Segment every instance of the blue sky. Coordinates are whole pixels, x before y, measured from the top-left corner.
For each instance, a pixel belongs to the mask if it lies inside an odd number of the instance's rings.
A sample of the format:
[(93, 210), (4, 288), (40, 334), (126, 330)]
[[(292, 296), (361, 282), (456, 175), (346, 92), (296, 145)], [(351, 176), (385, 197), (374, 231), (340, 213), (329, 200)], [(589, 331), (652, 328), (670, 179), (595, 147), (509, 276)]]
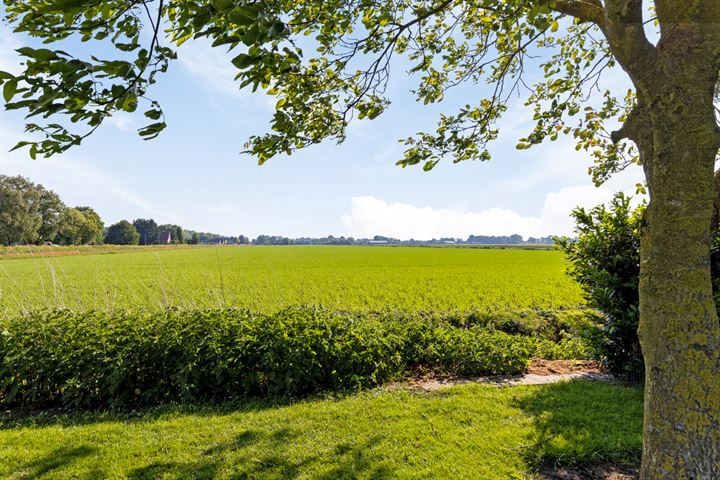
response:
[[(389, 91), (394, 105), (378, 119), (351, 124), (347, 141), (341, 145), (326, 143), (258, 166), (253, 158), (239, 154), (247, 137), (266, 131), (274, 100), (269, 95), (239, 91), (233, 80), (235, 72), (224, 52), (197, 41), (183, 45), (169, 71), (157, 83), (151, 95), (163, 104), (169, 127), (155, 141), (142, 141), (135, 132), (143, 123), (142, 113), (117, 115), (84, 143), (61, 156), (31, 160), (25, 152), (6, 152), (22, 137), (23, 118), (15, 112), (0, 112), (0, 174), (23, 175), (59, 193), (67, 204), (94, 206), (106, 222), (152, 216), (160, 223), (173, 222), (190, 229), (234, 235), (274, 234), (292, 236), (370, 236), (376, 234), (419, 239), (447, 236), (522, 234), (526, 237), (572, 233), (569, 211), (576, 205), (591, 206), (609, 199), (616, 190), (632, 191), (642, 177), (637, 167), (617, 176), (600, 189), (594, 188), (586, 171), (591, 162), (586, 152), (577, 153), (569, 137), (528, 151), (517, 151), (513, 146), (531, 127), (529, 111), (519, 102), (510, 108), (500, 126), (501, 136), (491, 149), (494, 159), (489, 162), (442, 163), (428, 174), (420, 168), (400, 168), (394, 164), (404, 148), (397, 140), (433, 126), (440, 112), (452, 113), (455, 105), (476, 102), (486, 94), (486, 85), (470, 85), (454, 89), (443, 103), (427, 107), (415, 102), (410, 91), (418, 80), (407, 75), (402, 67), (395, 69)], [(2, 26), (0, 41), (0, 69), (16, 70), (18, 60), (13, 50), (25, 42)], [(604, 82), (614, 88), (628, 88), (623, 72), (611, 71)]]

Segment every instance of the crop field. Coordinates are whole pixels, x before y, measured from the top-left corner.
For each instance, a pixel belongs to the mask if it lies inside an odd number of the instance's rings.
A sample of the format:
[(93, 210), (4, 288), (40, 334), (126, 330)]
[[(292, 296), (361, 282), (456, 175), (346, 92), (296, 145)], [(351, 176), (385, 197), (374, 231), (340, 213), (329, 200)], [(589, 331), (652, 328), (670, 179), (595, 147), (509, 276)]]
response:
[(62, 255), (61, 250), (52, 255), (39, 251), (27, 258), (0, 258), (0, 313), (9, 314), (55, 308), (108, 311), (139, 307), (154, 309), (239, 307), (266, 312), (276, 311), (290, 305), (322, 305), (328, 308), (347, 311), (367, 311), (396, 310), (446, 312), (490, 311), (553, 310), (576, 308), (582, 304), (579, 287), (564, 274), (565, 262), (559, 252), (546, 250), (332, 246), (251, 247), (205, 247), (116, 253), (100, 250), (103, 254)]

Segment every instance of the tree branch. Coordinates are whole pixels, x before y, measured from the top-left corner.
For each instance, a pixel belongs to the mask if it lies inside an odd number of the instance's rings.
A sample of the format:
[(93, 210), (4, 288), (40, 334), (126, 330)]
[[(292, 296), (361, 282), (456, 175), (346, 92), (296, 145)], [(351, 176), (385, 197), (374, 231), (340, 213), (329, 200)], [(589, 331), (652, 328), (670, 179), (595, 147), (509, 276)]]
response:
[(636, 84), (644, 79), (652, 70), (654, 66), (657, 52), (655, 46), (651, 44), (645, 35), (643, 17), (643, 0), (606, 0), (604, 25), (603, 31), (610, 44), (611, 49), (622, 67), (626, 70)]
[(598, 0), (556, 0), (551, 4), (551, 8), (559, 13), (577, 18), (581, 21), (594, 23), (602, 27), (605, 20), (605, 12), (602, 3)]
[(619, 130), (612, 132), (610, 136), (613, 143), (617, 143), (625, 139), (629, 139), (638, 144), (643, 140), (642, 135), (646, 136), (651, 130), (649, 114), (647, 108), (644, 107), (641, 94), (638, 98), (637, 103), (627, 115), (623, 124)]

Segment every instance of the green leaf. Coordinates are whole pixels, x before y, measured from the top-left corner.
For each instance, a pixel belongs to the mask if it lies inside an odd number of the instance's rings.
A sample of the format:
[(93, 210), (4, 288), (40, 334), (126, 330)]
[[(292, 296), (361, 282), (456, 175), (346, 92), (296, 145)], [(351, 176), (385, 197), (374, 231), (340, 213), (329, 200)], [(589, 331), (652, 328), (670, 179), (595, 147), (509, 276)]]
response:
[(144, 115), (149, 118), (155, 120), (157, 120), (161, 117), (162, 113), (160, 110), (152, 109), (145, 112)]
[(166, 126), (165, 122), (159, 122), (147, 126), (139, 130), (138, 133), (141, 137), (144, 137), (144, 140), (149, 140), (154, 138), (158, 136), (159, 134)]
[(255, 59), (249, 55), (244, 53), (242, 53), (232, 59), (233, 65), (239, 69), (244, 69), (248, 67), (254, 63)]
[(380, 108), (372, 108), (368, 111), (367, 116), (367, 118), (372, 120), (373, 119), (374, 119), (382, 113), (382, 109)]
[(3, 90), (3, 95), (5, 102), (10, 102), (15, 94), (17, 90), (18, 83), (17, 79), (13, 78), (4, 83)]
[(238, 25), (248, 25), (252, 24), (256, 20), (258, 15), (259, 7), (255, 6), (238, 6), (229, 13), (229, 19)]
[(122, 102), (120, 106), (120, 107), (123, 111), (130, 112), (134, 112), (137, 107), (137, 97), (133, 95), (128, 95)]
[(233, 5), (234, 4), (232, 0), (214, 0), (213, 3), (215, 7), (219, 12), (223, 12), (229, 10)]
[(25, 146), (30, 145), (34, 142), (23, 141), (21, 141), (15, 145), (10, 151), (11, 152), (19, 149)]
[(387, 12), (385, 12), (378, 17), (377, 21), (380, 26), (385, 26), (389, 23), (392, 18), (391, 14)]

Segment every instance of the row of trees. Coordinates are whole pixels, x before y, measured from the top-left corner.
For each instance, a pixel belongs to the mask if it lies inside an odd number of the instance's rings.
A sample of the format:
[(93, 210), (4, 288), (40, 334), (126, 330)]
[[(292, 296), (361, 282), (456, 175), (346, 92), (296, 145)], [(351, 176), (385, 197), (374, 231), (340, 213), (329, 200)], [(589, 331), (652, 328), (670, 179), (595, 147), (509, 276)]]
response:
[[(380, 244), (405, 245), (421, 245), (468, 244), (474, 245), (479, 244), (552, 244), (554, 238), (550, 236), (539, 238), (530, 237), (526, 241), (521, 235), (516, 234), (508, 236), (491, 236), (471, 235), (465, 240), (458, 238), (450, 237), (434, 238), (430, 240), (418, 240), (414, 239), (402, 240), (396, 238), (377, 235), (371, 238), (335, 237), (331, 235), (326, 237), (312, 238), (308, 237), (292, 238), (280, 236), (260, 235), (249, 243), (257, 245), (357, 245)], [(240, 239), (245, 238), (241, 234)], [(236, 243), (248, 243), (239, 241)]]
[(10, 176), (0, 175), (0, 245), (22, 244), (53, 243), (64, 245), (85, 244), (102, 243), (104, 225), (99, 215), (91, 207), (67, 207), (56, 193), (21, 176)]
[[(150, 245), (162, 243), (185, 243), (185, 238), (182, 227), (172, 224), (159, 225), (152, 219), (147, 219), (141, 218), (133, 221), (133, 225), (136, 229), (139, 235), (139, 239), (138, 243), (141, 245)], [(167, 240), (161, 242), (161, 234), (170, 235)]]
[(158, 225), (155, 220), (151, 219), (140, 218), (135, 220), (131, 223), (126, 220), (122, 220), (108, 227), (105, 237), (105, 243), (123, 245), (154, 245), (164, 243), (180, 244), (183, 243), (199, 243), (197, 237), (191, 235), (187, 242), (185, 233), (181, 226), (170, 224), (166, 224)]
[[(31, 244), (49, 243), (63, 245), (110, 244), (133, 245), (149, 245), (163, 243), (202, 243), (202, 237), (197, 232), (185, 231), (181, 226), (172, 224), (158, 224), (152, 219), (138, 218), (131, 223), (125, 220), (118, 222), (105, 229), (102, 219), (94, 209), (85, 206), (67, 207), (56, 193), (21, 176), (12, 176), (0, 175), (0, 245)], [(208, 236), (213, 234), (202, 234)]]
[(186, 230), (175, 224), (159, 224), (153, 219), (139, 218), (131, 222), (123, 220), (112, 225), (106, 230), (105, 243), (111, 244), (132, 245), (181, 244), (199, 244), (203, 243), (220, 244), (249, 244), (250, 240), (244, 234), (237, 237), (225, 237), (218, 234)]

